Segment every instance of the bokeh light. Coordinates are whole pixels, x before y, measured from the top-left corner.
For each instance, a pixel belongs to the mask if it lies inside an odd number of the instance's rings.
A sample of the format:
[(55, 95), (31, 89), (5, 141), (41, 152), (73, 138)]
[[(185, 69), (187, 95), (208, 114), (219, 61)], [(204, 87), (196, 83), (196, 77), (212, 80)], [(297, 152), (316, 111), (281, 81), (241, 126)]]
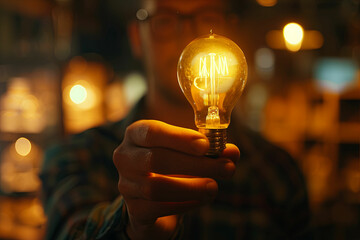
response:
[(317, 85), (320, 89), (336, 93), (340, 93), (352, 84), (355, 83), (357, 70), (358, 68), (356, 62), (351, 59), (345, 58), (324, 58), (318, 60), (314, 66), (314, 73)]
[(283, 30), (284, 37), (287, 42), (291, 44), (298, 44), (302, 41), (303, 37), (303, 29), (299, 24), (295, 23), (290, 23), (286, 25)]
[(286, 46), (290, 51), (297, 51), (301, 48), (301, 44), (303, 40), (304, 35), (304, 31), (302, 27), (298, 24), (293, 22), (288, 24), (283, 28), (283, 35), (285, 40)]
[(255, 53), (255, 61), (256, 71), (262, 79), (267, 79), (267, 80), (271, 79), (274, 73), (275, 65), (275, 55), (272, 49), (264, 47), (257, 49)]
[(70, 99), (76, 104), (80, 104), (84, 102), (86, 100), (87, 96), (87, 92), (86, 88), (79, 84), (77, 84), (72, 87), (69, 94), (70, 94)]
[(257, 3), (262, 6), (267, 7), (271, 7), (276, 5), (278, 1), (276, 0), (256, 0)]
[(274, 67), (275, 61), (275, 56), (272, 50), (268, 48), (259, 48), (255, 53), (255, 62), (257, 67), (261, 69), (269, 69)]
[(22, 137), (18, 139), (17, 139), (15, 143), (15, 149), (18, 154), (22, 156), (26, 156), (30, 153), (31, 149), (31, 142), (26, 138)]

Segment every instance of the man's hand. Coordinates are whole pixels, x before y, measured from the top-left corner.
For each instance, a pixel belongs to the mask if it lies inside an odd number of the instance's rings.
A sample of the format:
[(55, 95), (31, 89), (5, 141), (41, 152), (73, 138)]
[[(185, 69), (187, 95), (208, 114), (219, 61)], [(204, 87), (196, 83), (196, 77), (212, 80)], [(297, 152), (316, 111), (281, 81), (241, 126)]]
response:
[(129, 224), (127, 228), (127, 233), (131, 239), (168, 239), (174, 232), (178, 223), (178, 215), (192, 209), (211, 202), (216, 196), (218, 189), (215, 179), (222, 179), (231, 177), (236, 169), (234, 163), (239, 157), (239, 151), (237, 147), (227, 143), (227, 147), (219, 158), (209, 158), (204, 156), (210, 146), (205, 136), (198, 132), (193, 130), (177, 127), (156, 120), (142, 120), (132, 124), (127, 128), (123, 142), (114, 152), (113, 160), (119, 174), (118, 188), (125, 200), (129, 216)]

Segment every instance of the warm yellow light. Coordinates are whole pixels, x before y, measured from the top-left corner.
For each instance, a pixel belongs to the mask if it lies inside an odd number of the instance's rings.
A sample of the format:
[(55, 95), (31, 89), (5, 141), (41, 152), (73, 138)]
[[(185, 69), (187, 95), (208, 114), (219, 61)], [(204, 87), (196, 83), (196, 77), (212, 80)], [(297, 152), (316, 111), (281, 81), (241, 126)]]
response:
[(104, 64), (96, 62), (88, 61), (79, 56), (72, 59), (65, 70), (63, 79), (62, 80), (62, 93), (63, 115), (64, 129), (66, 133), (76, 133), (100, 124), (105, 120), (104, 107), (104, 99), (105, 87), (108, 77), (108, 72), (106, 67)]
[(82, 81), (77, 81), (70, 84), (64, 88), (63, 93), (63, 97), (64, 101), (70, 108), (75, 110), (76, 108), (76, 111), (81, 110), (88, 110), (94, 107), (101, 102), (99, 102), (99, 97), (97, 96), (101, 95), (98, 88), (92, 84), (86, 81)]
[(210, 146), (209, 155), (216, 155), (225, 148), (226, 136), (226, 130), (230, 122), (231, 113), (245, 86), (247, 75), (247, 66), (244, 54), (240, 48), (230, 39), (211, 33), (210, 34), (197, 38), (187, 45), (183, 51), (178, 62), (177, 73), (179, 84), (185, 96), (193, 108), (195, 116), (195, 123), (199, 130), (209, 138)]
[(69, 94), (71, 100), (76, 104), (80, 104), (84, 102), (86, 100), (87, 96), (87, 92), (86, 88), (79, 84), (77, 84), (72, 87)]
[(303, 29), (299, 24), (295, 23), (290, 23), (286, 25), (283, 30), (283, 34), (286, 41), (291, 44), (300, 44), (303, 38)]
[(22, 156), (26, 156), (30, 153), (31, 149), (31, 142), (26, 138), (22, 137), (18, 139), (17, 140), (15, 143), (15, 149), (18, 154)]
[(195, 40), (186, 47), (180, 58), (178, 68), (178, 77), (180, 85), (185, 95), (194, 108), (195, 114), (195, 122), (198, 128), (217, 129), (225, 129), (229, 124), (231, 111), (242, 91), (246, 82), (247, 71), (247, 67), (243, 52), (235, 43), (228, 39), (215, 34), (211, 34)]
[[(194, 78), (194, 86), (198, 88), (199, 90), (203, 91), (207, 91), (210, 89), (211, 96), (214, 96), (217, 85), (223, 86), (224, 83), (227, 76), (229, 76), (229, 72), (227, 60), (226, 56), (224, 54), (223, 56), (215, 53), (208, 53), (208, 55), (205, 55), (199, 58), (199, 77)], [(229, 84), (233, 82), (228, 81)], [(217, 83), (218, 80), (221, 83)]]
[(301, 47), (301, 46), (303, 39), (304, 33), (303, 29), (299, 24), (295, 23), (288, 23), (283, 29), (283, 34), (285, 41), (286, 47), (291, 51), (298, 51)]
[(271, 7), (277, 4), (277, 0), (256, 0), (259, 5), (266, 7)]

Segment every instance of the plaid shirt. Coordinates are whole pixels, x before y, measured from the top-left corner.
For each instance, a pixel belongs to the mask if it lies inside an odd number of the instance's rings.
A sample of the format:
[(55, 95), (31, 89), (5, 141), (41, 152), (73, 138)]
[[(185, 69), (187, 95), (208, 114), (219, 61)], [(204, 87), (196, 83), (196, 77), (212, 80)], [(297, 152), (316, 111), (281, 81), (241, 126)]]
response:
[[(294, 161), (287, 153), (272, 145), (256, 134), (238, 124), (231, 124), (228, 132), (231, 141), (239, 147), (241, 154), (233, 180), (219, 181), (219, 194), (213, 203), (188, 213), (184, 215), (177, 238), (186, 239), (312, 239), (309, 223), (310, 216), (304, 179)], [(112, 160), (113, 151), (121, 142), (124, 136), (125, 130), (132, 122), (141, 119), (144, 104), (142, 100), (124, 120), (92, 129), (73, 136), (65, 142), (50, 149), (46, 153), (40, 176), (43, 183), (43, 194), (45, 211), (48, 217), (48, 224), (45, 239), (127, 239), (124, 229), (127, 223), (127, 215), (124, 201), (117, 188), (118, 174)]]

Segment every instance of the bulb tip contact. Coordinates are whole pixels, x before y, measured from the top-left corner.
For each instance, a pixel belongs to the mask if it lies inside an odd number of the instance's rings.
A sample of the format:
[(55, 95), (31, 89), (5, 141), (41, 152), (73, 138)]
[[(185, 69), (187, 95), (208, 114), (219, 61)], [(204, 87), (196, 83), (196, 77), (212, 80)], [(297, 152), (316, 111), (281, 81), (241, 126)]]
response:
[(210, 29), (210, 33), (209, 37), (211, 38), (215, 38), (214, 37), (213, 29)]

